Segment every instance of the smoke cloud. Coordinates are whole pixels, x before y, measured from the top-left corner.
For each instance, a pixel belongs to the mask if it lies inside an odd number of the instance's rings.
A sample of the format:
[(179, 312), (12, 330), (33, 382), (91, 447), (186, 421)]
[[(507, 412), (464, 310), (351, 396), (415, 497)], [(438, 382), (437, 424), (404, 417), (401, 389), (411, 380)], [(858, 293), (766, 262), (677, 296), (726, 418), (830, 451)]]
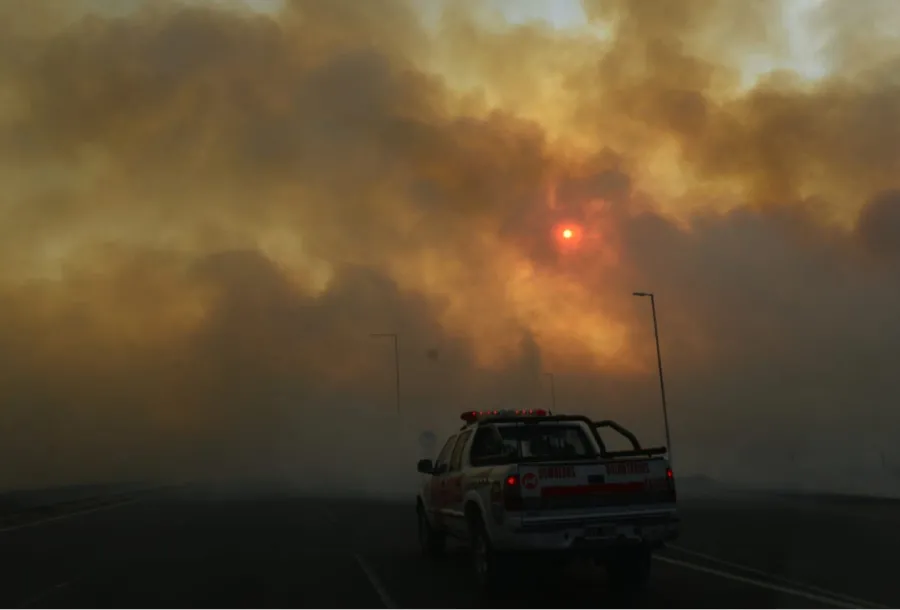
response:
[[(844, 1), (820, 0), (802, 14), (824, 69), (814, 77), (788, 68), (793, 35), (781, 2), (584, 0), (582, 26), (561, 29), (536, 20), (510, 25), (479, 3), (356, 2), (351, 0), (66, 2), (0, 0), (0, 464), (0, 486), (17, 486), (106, 479), (273, 476), (319, 490), (402, 491), (413, 481), (419, 431), (449, 432), (463, 409), (548, 406), (552, 371), (559, 410), (618, 419), (651, 445), (663, 442), (650, 303), (631, 292), (652, 290), (656, 296), (677, 470), (776, 485), (889, 488), (891, 464), (900, 463), (890, 432), (899, 426), (900, 358), (900, 52), (890, 0), (856, 2), (850, 19)], [(395, 412), (393, 343), (372, 333), (397, 333), (401, 366), (400, 416)]]

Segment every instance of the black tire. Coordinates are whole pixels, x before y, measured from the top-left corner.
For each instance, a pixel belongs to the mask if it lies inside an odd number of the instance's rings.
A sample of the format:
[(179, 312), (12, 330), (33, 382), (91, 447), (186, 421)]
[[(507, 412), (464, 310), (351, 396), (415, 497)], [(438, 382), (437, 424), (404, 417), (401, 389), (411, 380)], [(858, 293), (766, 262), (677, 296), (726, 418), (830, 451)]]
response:
[(476, 582), (483, 592), (495, 594), (502, 582), (502, 573), (503, 563), (494, 551), (492, 547), (483, 522), (480, 516), (475, 516), (470, 519), (469, 523), (472, 565)]
[(610, 588), (615, 593), (629, 595), (639, 594), (645, 589), (650, 577), (652, 561), (652, 551), (647, 548), (642, 547), (633, 549), (624, 550), (616, 557), (608, 562), (606, 566)]
[(446, 535), (432, 527), (428, 520), (423, 508), (420, 505), (417, 509), (418, 525), (418, 537), (421, 550), (423, 555), (433, 557), (439, 556), (443, 554), (446, 548)]

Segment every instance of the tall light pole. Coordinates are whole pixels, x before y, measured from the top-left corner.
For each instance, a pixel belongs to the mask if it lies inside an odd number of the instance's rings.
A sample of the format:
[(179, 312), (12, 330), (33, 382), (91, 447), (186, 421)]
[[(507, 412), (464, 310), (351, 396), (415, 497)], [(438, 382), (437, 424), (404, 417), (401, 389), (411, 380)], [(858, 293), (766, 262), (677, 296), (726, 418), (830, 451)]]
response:
[(374, 338), (392, 338), (393, 340), (395, 356), (395, 371), (396, 393), (396, 406), (397, 414), (400, 414), (401, 397), (400, 390), (400, 368), (399, 345), (399, 339), (397, 333), (372, 333), (370, 336)]
[(555, 378), (554, 373), (550, 372), (545, 372), (544, 375), (548, 377), (550, 382), (551, 397), (551, 401), (552, 409), (555, 414), (556, 408)]
[(669, 462), (672, 463), (672, 449), (669, 424), (667, 410), (667, 405), (660, 345), (654, 293), (644, 292), (633, 292), (633, 297), (650, 297), (658, 365), (658, 370), (665, 429), (666, 438), (666, 442), (669, 454)]

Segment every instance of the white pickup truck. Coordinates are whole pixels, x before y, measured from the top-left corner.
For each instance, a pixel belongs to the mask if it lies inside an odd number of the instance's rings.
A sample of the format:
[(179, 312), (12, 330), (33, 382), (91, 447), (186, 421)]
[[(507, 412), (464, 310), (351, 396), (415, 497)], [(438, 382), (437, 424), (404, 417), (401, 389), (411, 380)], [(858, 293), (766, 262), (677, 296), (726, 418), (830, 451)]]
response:
[[(448, 439), (435, 460), (420, 459), (417, 470), (424, 475), (417, 501), (419, 539), (424, 553), (431, 555), (443, 552), (448, 536), (470, 544), (475, 574), (480, 585), (492, 590), (500, 582), (513, 562), (524, 558), (569, 560), (577, 556), (587, 557), (607, 567), (611, 585), (622, 590), (638, 590), (648, 580), (652, 552), (678, 536), (675, 483), (664, 448), (642, 448), (633, 434), (611, 421), (595, 422), (581, 415), (554, 415), (542, 410), (520, 411), (468, 411), (460, 416), (466, 424)], [(608, 451), (600, 431), (609, 428), (627, 437), (633, 448), (627, 451)]]

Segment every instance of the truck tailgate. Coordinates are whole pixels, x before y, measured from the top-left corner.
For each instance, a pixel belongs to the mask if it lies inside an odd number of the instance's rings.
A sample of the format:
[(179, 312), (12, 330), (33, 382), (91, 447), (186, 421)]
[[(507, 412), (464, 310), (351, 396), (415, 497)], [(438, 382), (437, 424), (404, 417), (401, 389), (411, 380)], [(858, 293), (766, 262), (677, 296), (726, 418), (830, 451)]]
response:
[(559, 462), (519, 465), (524, 510), (564, 510), (619, 506), (649, 505), (675, 502), (674, 482), (666, 460), (658, 457), (570, 462)]

